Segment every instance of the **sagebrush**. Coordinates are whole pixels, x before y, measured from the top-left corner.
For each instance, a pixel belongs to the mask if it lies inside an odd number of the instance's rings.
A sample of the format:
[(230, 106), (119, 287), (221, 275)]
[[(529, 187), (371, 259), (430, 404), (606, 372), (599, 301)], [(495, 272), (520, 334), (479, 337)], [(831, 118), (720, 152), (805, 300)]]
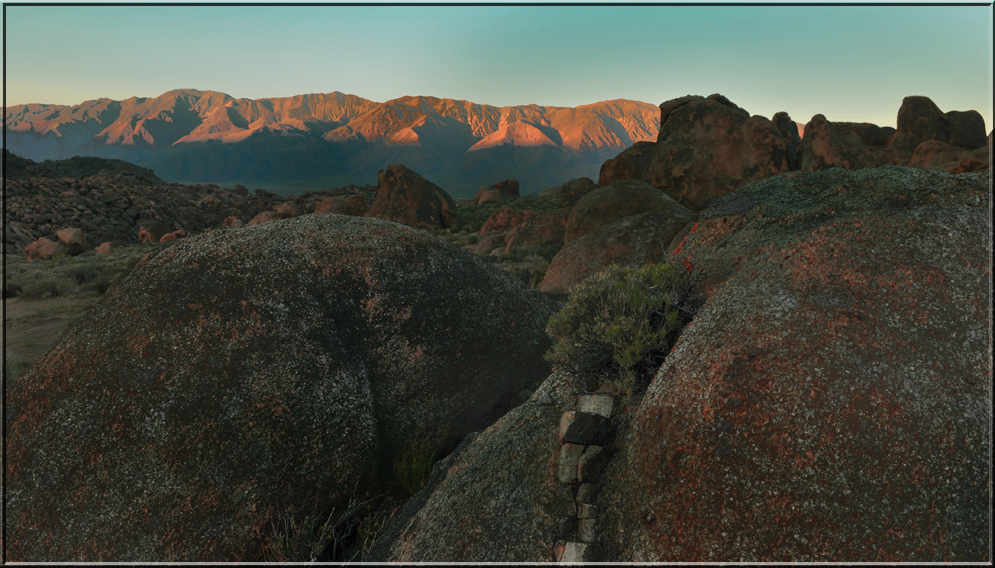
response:
[(654, 264), (636, 268), (614, 265), (590, 277), (572, 289), (563, 308), (549, 319), (547, 331), (555, 343), (545, 357), (551, 364), (565, 366), (575, 372), (597, 379), (599, 385), (613, 381), (625, 392), (630, 393), (648, 384), (685, 326), (701, 306), (701, 296), (696, 290), (700, 272), (693, 267), (679, 269), (667, 264)]

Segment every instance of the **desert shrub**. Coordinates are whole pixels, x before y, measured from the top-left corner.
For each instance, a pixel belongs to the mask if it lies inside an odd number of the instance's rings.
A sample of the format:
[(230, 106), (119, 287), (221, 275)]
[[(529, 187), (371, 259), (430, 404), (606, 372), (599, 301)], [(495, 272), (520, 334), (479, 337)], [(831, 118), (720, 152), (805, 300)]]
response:
[(46, 279), (33, 282), (23, 287), (19, 297), (25, 299), (34, 300), (38, 300), (61, 296), (71, 287), (68, 282), (50, 279)]
[(426, 444), (415, 444), (394, 460), (394, 469), (396, 480), (408, 495), (413, 495), (424, 486), (430, 476), (435, 454)]
[(95, 280), (100, 276), (100, 272), (95, 266), (88, 264), (77, 264), (67, 269), (65, 273), (67, 277), (75, 281), (77, 285), (82, 285)]
[(11, 282), (5, 282), (3, 289), (3, 297), (4, 299), (16, 297), (21, 294), (22, 290), (21, 286)]
[(547, 331), (555, 343), (545, 357), (551, 364), (565, 366), (602, 384), (612, 381), (628, 394), (645, 387), (668, 353), (682, 330), (701, 304), (701, 297), (696, 291), (697, 271), (692, 267), (685, 270), (675, 268), (667, 264), (652, 264), (637, 269), (615, 265), (590, 277), (572, 289), (563, 308), (549, 319)]

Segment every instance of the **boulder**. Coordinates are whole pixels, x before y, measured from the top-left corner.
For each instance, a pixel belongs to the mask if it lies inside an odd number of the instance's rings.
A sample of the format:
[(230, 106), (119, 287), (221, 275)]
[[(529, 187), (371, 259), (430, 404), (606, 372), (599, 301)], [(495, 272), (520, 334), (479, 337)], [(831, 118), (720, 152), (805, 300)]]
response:
[(535, 215), (535, 211), (519, 211), (508, 209), (500, 209), (493, 212), (484, 223), (479, 233), (483, 235), (490, 232), (497, 231), (504, 231), (520, 225), (521, 223)]
[(779, 176), (747, 186), (712, 203), (684, 245), (681, 258), (690, 259), (705, 272), (706, 303), (682, 335), (641, 400), (621, 450), (605, 474), (603, 528), (596, 540), (612, 561), (685, 562), (872, 562), (990, 562), (990, 347), (990, 177), (975, 174), (955, 175), (890, 166), (854, 171), (836, 169), (802, 175)]
[(281, 211), (269, 210), (267, 211), (263, 211), (254, 216), (247, 224), (252, 225), (269, 222), (269, 221), (286, 219), (290, 217), (286, 211)]
[(687, 209), (663, 192), (649, 184), (638, 180), (622, 180), (589, 192), (573, 206), (565, 228), (564, 242), (568, 243), (597, 228), (629, 216), (652, 211), (670, 211), (686, 213)]
[(229, 216), (223, 219), (223, 226), (228, 227), (237, 227), (245, 225), (240, 219), (234, 216)]
[(696, 216), (682, 207), (681, 210), (653, 211), (627, 217), (600, 227), (566, 244), (551, 261), (547, 269), (540, 288), (543, 292), (564, 293), (578, 283), (613, 264), (620, 264), (635, 267), (664, 261), (672, 241)]
[(984, 133), (985, 127), (983, 118), (978, 111), (971, 110), (969, 111), (950, 111), (946, 113), (947, 120), (948, 142), (953, 145), (962, 147), (971, 150), (977, 149), (988, 144)]
[(962, 158), (953, 169), (949, 170), (952, 173), (978, 172), (983, 171), (990, 171), (990, 144), (970, 152)]
[(928, 140), (947, 140), (946, 116), (929, 98), (921, 96), (910, 96), (904, 98), (898, 113), (897, 126), (897, 132), (891, 144), (891, 149), (913, 151), (920, 144)]
[(314, 213), (319, 214), (335, 214), (359, 216), (364, 216), (369, 207), (362, 195), (343, 195), (341, 196), (334, 196), (325, 198), (316, 203)]
[(401, 164), (393, 164), (378, 172), (378, 184), (374, 201), (365, 216), (389, 220), (411, 226), (449, 228), (455, 223), (456, 205), (451, 196), (439, 187)]
[(333, 215), (306, 215), (294, 219), (202, 234), (148, 254), (65, 332), (55, 347), (6, 390), (6, 561), (229, 561), (258, 559), (279, 514), (327, 514), (343, 510), (350, 497), (392, 484), (394, 459), (415, 447), (444, 457), (468, 432), (482, 430), (519, 403), (517, 395), (549, 374), (542, 355), (550, 345), (543, 329), (556, 304), (510, 275), (430, 235), (382, 220)]
[(49, 260), (64, 255), (69, 254), (69, 247), (60, 242), (54, 242), (44, 237), (42, 237), (25, 247), (26, 258), (26, 262), (31, 262), (38, 259), (45, 260)]
[(181, 238), (186, 237), (186, 232), (182, 230), (177, 230), (166, 234), (162, 236), (159, 242), (175, 241)]
[(515, 179), (507, 179), (489, 186), (482, 186), (475, 196), (474, 201), (477, 205), (484, 203), (516, 198), (520, 196), (520, 189), (519, 182)]
[(657, 142), (652, 147), (636, 145), (614, 159), (628, 164), (603, 164), (599, 186), (604, 186), (620, 179), (617, 175), (643, 180), (661, 189), (688, 209), (700, 210), (716, 198), (746, 183), (797, 168), (793, 160), (800, 141), (789, 117), (781, 112), (774, 122), (760, 116), (753, 116), (717, 93), (706, 98), (698, 96), (681, 97), (661, 104), (661, 120)]
[(273, 207), (273, 211), (284, 216), (283, 218), (292, 218), (300, 216), (302, 213), (301, 209), (296, 203), (288, 201), (289, 202), (280, 203)]
[(64, 244), (68, 249), (68, 254), (73, 255), (77, 255), (83, 253), (87, 248), (86, 236), (83, 231), (77, 228), (67, 228), (57, 231), (56, 235), (60, 242)]
[(640, 141), (625, 149), (614, 158), (605, 161), (600, 168), (598, 185), (607, 185), (619, 180), (632, 179), (646, 180), (651, 162), (657, 147), (656, 142)]
[(554, 244), (563, 242), (567, 222), (572, 208), (560, 208), (531, 217), (509, 231), (504, 240), (507, 244), (506, 253), (519, 249)]
[(969, 152), (965, 149), (939, 140), (927, 140), (916, 147), (908, 166), (949, 172), (956, 168)]
[(978, 148), (985, 144), (984, 121), (980, 114), (974, 111), (943, 113), (929, 98), (921, 96), (911, 96), (904, 98), (898, 113), (897, 124), (898, 128), (889, 148), (895, 150), (913, 151), (922, 143), (929, 140), (937, 140), (950, 143), (971, 150)]
[[(894, 129), (882, 128), (866, 123), (832, 123), (819, 113), (805, 127), (805, 134), (799, 146), (799, 171), (808, 172), (837, 167), (855, 169), (880, 166), (895, 161), (907, 163), (908, 157), (907, 153), (899, 153), (889, 150), (887, 142), (894, 133)], [(892, 154), (900, 154), (896, 161)]]
[(139, 229), (138, 238), (141, 243), (150, 243), (159, 242), (164, 235), (170, 232), (168, 228), (162, 223), (154, 221), (146, 221), (141, 224)]
[(114, 252), (115, 248), (112, 242), (104, 242), (94, 249), (95, 253), (100, 254), (109, 254)]

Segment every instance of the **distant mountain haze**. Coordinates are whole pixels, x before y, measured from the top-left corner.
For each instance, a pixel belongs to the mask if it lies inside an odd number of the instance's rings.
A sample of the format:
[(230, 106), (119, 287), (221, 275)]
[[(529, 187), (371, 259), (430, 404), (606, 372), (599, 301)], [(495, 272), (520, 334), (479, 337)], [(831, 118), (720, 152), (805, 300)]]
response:
[(377, 170), (397, 161), (406, 164), (458, 197), (470, 197), (481, 185), (517, 177), (525, 194), (580, 176), (596, 178), (601, 164), (635, 142), (657, 140), (660, 110), (655, 104), (621, 99), (568, 108), (533, 105), (497, 107), (458, 100), (413, 95), (381, 103), (337, 92), (265, 99), (235, 98), (220, 92), (187, 89), (171, 91), (155, 98), (99, 99), (71, 106), (37, 104), (19, 105), (6, 109), (7, 150), (34, 160), (62, 159), (78, 155), (122, 159), (154, 170), (163, 179), (179, 182), (247, 183), (286, 193), (349, 184), (374, 183)]

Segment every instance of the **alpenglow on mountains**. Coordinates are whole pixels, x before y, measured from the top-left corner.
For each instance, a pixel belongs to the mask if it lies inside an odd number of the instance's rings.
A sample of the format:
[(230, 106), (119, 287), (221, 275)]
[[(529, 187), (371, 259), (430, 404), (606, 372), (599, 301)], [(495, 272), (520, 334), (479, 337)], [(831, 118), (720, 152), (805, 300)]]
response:
[(153, 169), (163, 179), (180, 182), (245, 183), (289, 190), (372, 183), (377, 170), (392, 162), (405, 163), (460, 197), (471, 196), (479, 186), (514, 176), (521, 182), (523, 193), (531, 193), (575, 177), (586, 176), (596, 179), (601, 163), (638, 141), (655, 141), (659, 126), (659, 107), (648, 103), (621, 99), (568, 108), (532, 105), (499, 107), (432, 97), (404, 97), (381, 103), (338, 92), (263, 99), (234, 98), (218, 91), (174, 90), (154, 98), (98, 99), (71, 106), (40, 104), (17, 105), (6, 109), (7, 150), (34, 160), (61, 159), (79, 155), (121, 159)]

